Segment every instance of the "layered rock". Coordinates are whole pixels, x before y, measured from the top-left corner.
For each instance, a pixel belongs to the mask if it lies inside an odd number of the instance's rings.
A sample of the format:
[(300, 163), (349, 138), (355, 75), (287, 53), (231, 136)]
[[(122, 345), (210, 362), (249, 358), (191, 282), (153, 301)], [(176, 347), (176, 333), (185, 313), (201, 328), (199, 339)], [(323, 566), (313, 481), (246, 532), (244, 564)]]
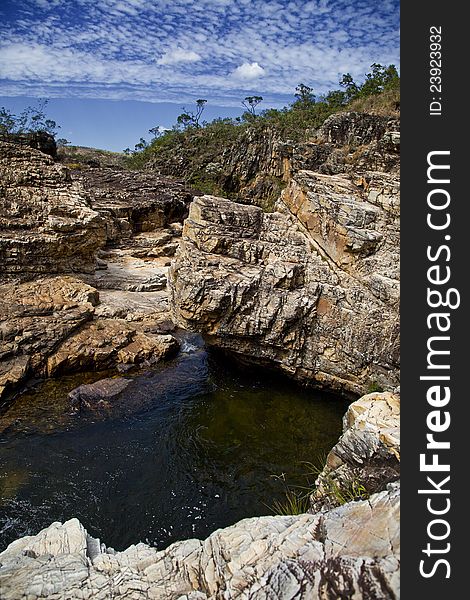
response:
[[(72, 170), (53, 162), (49, 156), (25, 144), (1, 142), (0, 147), (0, 193), (2, 200), (0, 211), (0, 283), (4, 283), (0, 305), (1, 340), (0, 347), (0, 398), (6, 397), (30, 376), (53, 376), (80, 370), (99, 370), (154, 362), (174, 351), (175, 339), (165, 334), (175, 328), (170, 322), (166, 285), (169, 262), (177, 247), (182, 227), (179, 222), (187, 215), (187, 207), (192, 195), (181, 183), (143, 173), (127, 172), (117, 168), (91, 168)], [(67, 277), (47, 278), (41, 276), (73, 272), (80, 279)]]
[(0, 356), (0, 398), (6, 397), (20, 383), (33, 373), (39, 373), (44, 370), (47, 358), (61, 342), (78, 330), (93, 317), (94, 307), (98, 302), (98, 292), (78, 279), (68, 276), (60, 276), (49, 278), (40, 278), (34, 281), (20, 284), (5, 284), (0, 287), (0, 329), (1, 333)]
[(107, 242), (116, 242), (142, 232), (154, 232), (168, 226), (172, 223), (183, 220), (188, 215), (188, 206), (194, 193), (184, 187), (181, 182), (163, 177), (144, 171), (128, 171), (121, 169), (104, 167), (73, 170), (72, 175), (84, 188), (92, 199), (93, 208), (103, 217), (105, 223)]
[(330, 508), (345, 500), (368, 495), (385, 489), (387, 484), (398, 479), (400, 475), (400, 399), (397, 394), (387, 393), (370, 393), (351, 404), (343, 419), (343, 434), (328, 455), (325, 467), (316, 480), (316, 489), (312, 497), (313, 509)]
[(397, 235), (397, 219), (380, 206), (394, 203), (385, 192), (374, 197), (375, 204), (368, 202), (363, 188), (342, 179), (303, 172), (306, 183), (294, 179), (277, 204), (281, 212), (265, 213), (259, 208), (208, 196), (195, 199), (184, 226), (182, 243), (169, 273), (171, 300), (175, 321), (183, 327), (204, 333), (208, 341), (245, 359), (275, 366), (300, 381), (322, 385), (347, 393), (362, 394), (373, 383), (393, 387), (398, 383), (398, 337), (399, 333), (396, 254), (388, 227)]
[[(5, 398), (30, 376), (54, 376), (66, 373), (88, 370), (105, 370), (121, 365), (130, 366), (155, 362), (172, 353), (177, 347), (176, 339), (166, 333), (168, 329), (166, 300), (162, 303), (153, 297), (150, 308), (138, 302), (120, 304), (120, 316), (125, 317), (131, 315), (130, 319), (96, 318), (95, 311), (101, 308), (102, 315), (111, 310), (113, 305), (108, 303), (100, 306), (99, 292), (79, 279), (68, 276), (57, 276), (18, 284), (11, 283), (0, 286), (0, 399)], [(158, 307), (164, 312), (158, 314)]]
[(57, 145), (53, 135), (45, 131), (35, 131), (37, 132), (23, 133), (10, 133), (1, 135), (0, 138), (4, 141), (27, 147), (33, 148), (54, 158), (57, 158)]
[(54, 163), (52, 158), (38, 150), (15, 144), (0, 142), (0, 194), (1, 198), (0, 215), (0, 278), (6, 276), (23, 278), (46, 274), (70, 272), (92, 272), (95, 267), (96, 251), (103, 246), (106, 240), (103, 219), (91, 207), (91, 200), (79, 182), (72, 181), (68, 169)]
[(291, 177), (301, 170), (312, 170), (327, 174), (347, 173), (351, 174), (370, 169), (396, 173), (399, 168), (399, 150), (400, 144), (399, 121), (396, 117), (353, 112), (332, 114), (319, 129), (306, 130), (302, 139), (288, 140), (274, 127), (240, 127), (239, 134), (234, 127), (228, 140), (225, 132), (222, 145), (213, 142), (214, 133), (208, 133), (208, 147), (202, 151), (198, 144), (198, 138), (181, 140), (169, 149), (159, 148), (147, 165), (149, 169), (160, 174), (184, 178), (204, 185), (219, 190), (222, 195), (260, 206), (266, 210), (272, 210), (282, 190)]
[(304, 599), (321, 598), (325, 600), (343, 597), (359, 600), (366, 597), (378, 600), (391, 600), (399, 597), (399, 486), (392, 485), (386, 490), (373, 496), (367, 501), (353, 502), (323, 514), (313, 515), (258, 517), (246, 519), (229, 528), (218, 530), (203, 541), (195, 539), (177, 542), (162, 552), (140, 543), (122, 552), (114, 552), (89, 535), (76, 518), (63, 524), (55, 523), (35, 536), (22, 538), (12, 543), (0, 556), (0, 585), (4, 600), (32, 599), (87, 598), (183, 599), (219, 599), (246, 598), (286, 600), (292, 598)]
[[(371, 386), (392, 389), (398, 385), (399, 357), (399, 124), (396, 118), (355, 113), (339, 113), (332, 116), (303, 143), (281, 142), (268, 132), (246, 131), (247, 143), (228, 149), (221, 159), (233, 167), (230, 175), (237, 179), (244, 205), (209, 196), (194, 199), (183, 233), (183, 241), (170, 272), (170, 284), (175, 321), (182, 326), (203, 332), (209, 341), (246, 359), (274, 365), (302, 382), (319, 384), (347, 393), (362, 394)], [(246, 200), (266, 208), (256, 182), (262, 177), (275, 177), (283, 181), (283, 189), (267, 213), (254, 206), (245, 206)]]

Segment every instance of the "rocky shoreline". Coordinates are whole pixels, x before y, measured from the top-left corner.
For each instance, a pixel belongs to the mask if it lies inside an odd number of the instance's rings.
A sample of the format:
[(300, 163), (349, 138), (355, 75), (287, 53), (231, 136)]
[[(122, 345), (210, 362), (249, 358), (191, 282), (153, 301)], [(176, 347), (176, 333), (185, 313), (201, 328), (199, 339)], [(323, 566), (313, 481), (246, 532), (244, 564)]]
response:
[[(179, 542), (160, 552), (141, 543), (117, 554), (90, 536), (76, 519), (51, 526), (35, 536), (14, 541), (0, 556), (0, 584), (3, 598), (306, 598), (399, 598), (399, 398), (395, 393), (399, 385), (399, 137), (397, 120), (348, 112), (330, 117), (307, 144), (294, 145), (272, 140), (259, 151), (260, 139), (247, 137), (246, 146), (224, 157), (221, 169), (236, 170), (241, 202), (200, 194), (153, 170), (134, 172), (97, 164), (70, 170), (35, 148), (0, 141), (0, 404), (10, 403), (31, 379), (92, 371), (117, 374), (148, 367), (173, 355), (179, 344), (174, 334), (178, 327), (203, 334), (206, 342), (240, 360), (280, 371), (302, 384), (332, 390), (351, 399), (362, 398), (352, 404), (345, 418), (343, 435), (329, 455), (311, 500), (312, 514), (287, 517), (255, 517), (214, 533), (208, 539)], [(104, 379), (78, 387), (70, 396), (75, 410), (86, 409), (120, 392), (122, 379)], [(265, 182), (275, 177), (277, 194), (267, 202)], [(361, 487), (369, 498), (351, 501), (346, 491)]]
[[(191, 539), (174, 543), (161, 552), (140, 542), (121, 552), (116, 552), (88, 534), (77, 519), (52, 524), (35, 536), (27, 536), (14, 542), (0, 554), (0, 587), (4, 600), (84, 598), (124, 598), (170, 600), (183, 599), (261, 598), (334, 599), (343, 597), (354, 599), (370, 598), (385, 600), (399, 598), (400, 537), (399, 528), (400, 489), (397, 471), (380, 477), (385, 462), (399, 461), (399, 396), (385, 393), (365, 396), (351, 405), (345, 417), (343, 436), (328, 457), (328, 464), (317, 480), (317, 492), (311, 514), (249, 518), (213, 533), (205, 540)], [(374, 481), (377, 491), (365, 500), (351, 501), (337, 507), (325, 482), (331, 479), (331, 470), (342, 490), (353, 478), (362, 477), (361, 481)]]

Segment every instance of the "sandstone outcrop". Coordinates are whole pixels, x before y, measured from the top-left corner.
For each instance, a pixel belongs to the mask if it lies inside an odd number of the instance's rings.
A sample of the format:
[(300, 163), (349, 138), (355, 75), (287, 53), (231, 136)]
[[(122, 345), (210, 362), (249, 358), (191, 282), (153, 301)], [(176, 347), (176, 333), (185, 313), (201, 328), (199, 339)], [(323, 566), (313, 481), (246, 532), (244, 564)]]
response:
[[(120, 319), (111, 311), (112, 318), (106, 318), (106, 313), (113, 310), (112, 300), (108, 297), (108, 303), (101, 306), (98, 290), (72, 276), (58, 276), (21, 283), (10, 283), (0, 286), (0, 399), (5, 398), (30, 376), (54, 376), (66, 373), (88, 370), (106, 370), (121, 365), (129, 367), (144, 363), (149, 364), (166, 357), (177, 349), (179, 343), (168, 333), (167, 308), (166, 300), (150, 299), (151, 307), (138, 301), (120, 304)], [(104, 316), (98, 319), (95, 313), (99, 308)], [(158, 313), (159, 306), (163, 313)]]
[(0, 286), (0, 398), (6, 397), (16, 386), (34, 373), (39, 373), (44, 370), (47, 357), (54, 352), (58, 344), (80, 329), (86, 322), (92, 319), (95, 305), (99, 302), (97, 290), (68, 275), (48, 278), (40, 278), (34, 281), (17, 284), (11, 283)]
[(37, 132), (23, 133), (12, 133), (1, 135), (0, 138), (4, 141), (35, 149), (54, 158), (57, 158), (57, 145), (53, 135), (44, 131), (35, 131)]
[[(170, 319), (166, 287), (168, 267), (181, 235), (181, 221), (187, 213), (192, 194), (180, 182), (110, 167), (72, 170), (53, 162), (50, 156), (24, 143), (0, 143), (0, 193), (2, 200), (0, 211), (0, 281), (2, 293), (0, 304), (1, 341), (0, 346), (0, 398), (5, 398), (31, 376), (53, 376), (80, 370), (99, 370), (154, 362), (172, 352), (177, 346), (175, 339), (165, 334), (174, 329)], [(45, 277), (73, 272), (74, 277)]]
[(234, 139), (224, 139), (222, 147), (216, 145), (201, 152), (199, 146), (193, 147), (184, 139), (169, 149), (160, 148), (146, 166), (153, 172), (208, 183), (222, 195), (260, 206), (271, 211), (281, 192), (292, 176), (301, 170), (309, 170), (331, 175), (341, 173), (356, 174), (362, 170), (376, 170), (396, 173), (399, 169), (399, 150), (400, 146), (399, 119), (394, 117), (353, 112), (344, 112), (331, 115), (319, 129), (306, 130), (302, 139), (290, 140), (273, 127), (244, 127)]
[(72, 181), (68, 169), (54, 163), (52, 158), (38, 150), (15, 144), (0, 142), (0, 195), (1, 199), (0, 216), (0, 279), (6, 276), (24, 278), (47, 274), (70, 272), (92, 272), (95, 267), (96, 251), (104, 245), (106, 240), (104, 224), (99, 214), (91, 208), (91, 200), (79, 182)]
[[(391, 117), (353, 113), (339, 113), (329, 117), (317, 131), (311, 132), (309, 141), (295, 144), (274, 139), (269, 132), (246, 131), (247, 143), (229, 149), (233, 160), (224, 155), (221, 160), (234, 165), (240, 197), (244, 205), (211, 196), (195, 198), (184, 226), (183, 239), (169, 274), (171, 302), (175, 320), (181, 326), (204, 333), (209, 342), (234, 353), (243, 359), (276, 366), (302, 382), (318, 384), (350, 394), (362, 394), (372, 387), (392, 389), (399, 383), (399, 121)], [(250, 195), (260, 177), (275, 177), (284, 184), (266, 213), (253, 204), (268, 207), (257, 194)]]
[(325, 467), (316, 480), (316, 489), (312, 499), (314, 509), (329, 508), (338, 504), (341, 499), (370, 494), (383, 490), (387, 484), (398, 479), (400, 475), (400, 397), (396, 393), (369, 393), (351, 404), (343, 419), (343, 433), (338, 442), (328, 454)]
[(117, 242), (122, 238), (127, 238), (142, 232), (155, 232), (185, 218), (194, 193), (184, 187), (181, 182), (142, 171), (129, 171), (115, 168), (103, 167), (72, 170), (72, 175), (83, 187), (92, 199), (93, 208), (103, 217), (106, 229), (107, 242)]
[[(317, 183), (319, 176), (304, 172), (309, 188), (294, 180), (278, 202), (279, 212), (265, 213), (259, 208), (208, 196), (195, 199), (185, 222), (182, 242), (169, 274), (171, 304), (176, 322), (186, 328), (204, 333), (208, 342), (230, 351), (242, 358), (275, 366), (300, 381), (322, 385), (347, 393), (363, 394), (374, 381), (387, 388), (398, 385), (398, 339), (399, 331), (396, 253), (385, 227), (390, 226), (397, 236), (395, 215), (388, 218), (384, 209), (367, 201), (362, 188), (336, 177)], [(393, 202), (383, 191), (381, 203)]]
[(165, 600), (188, 599), (273, 599), (280, 600), (321, 598), (325, 600), (339, 598), (389, 600), (399, 598), (399, 486), (393, 483), (386, 490), (371, 497), (368, 501), (352, 502), (328, 512), (315, 515), (260, 517), (246, 519), (231, 527), (214, 532), (204, 541), (192, 539), (175, 543), (162, 552), (141, 543), (117, 553), (89, 535), (76, 518), (63, 524), (55, 523), (35, 536), (22, 538), (12, 543), (0, 556), (0, 585), (3, 600), (84, 598), (124, 598)]

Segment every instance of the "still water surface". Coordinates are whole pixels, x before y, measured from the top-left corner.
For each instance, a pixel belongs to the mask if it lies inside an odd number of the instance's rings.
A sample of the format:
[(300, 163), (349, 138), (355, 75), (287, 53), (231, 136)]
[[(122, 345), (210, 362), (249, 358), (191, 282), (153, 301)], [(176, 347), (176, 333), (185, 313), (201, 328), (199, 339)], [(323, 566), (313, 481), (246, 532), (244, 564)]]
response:
[(141, 540), (163, 549), (173, 541), (190, 537), (205, 537), (217, 528), (227, 526), (245, 517), (272, 513), (270, 507), (275, 499), (284, 497), (285, 484), (305, 485), (306, 461), (319, 461), (339, 438), (346, 401), (304, 388), (271, 374), (242, 370), (207, 352), (198, 336), (188, 336), (183, 343), (182, 351), (172, 362), (158, 369), (133, 377), (129, 385), (106, 413), (71, 414), (67, 393), (79, 384), (99, 379), (103, 374), (79, 375), (46, 382), (21, 397), (0, 418), (0, 550), (19, 536), (35, 533), (52, 522), (78, 517), (91, 534), (118, 550)]

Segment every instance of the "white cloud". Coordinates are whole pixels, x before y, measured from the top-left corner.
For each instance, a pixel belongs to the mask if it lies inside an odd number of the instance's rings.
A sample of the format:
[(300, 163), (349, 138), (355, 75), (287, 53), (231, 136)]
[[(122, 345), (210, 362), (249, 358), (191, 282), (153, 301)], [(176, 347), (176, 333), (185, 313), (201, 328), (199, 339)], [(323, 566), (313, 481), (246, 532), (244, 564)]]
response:
[(236, 68), (233, 73), (234, 77), (238, 79), (248, 81), (256, 79), (264, 75), (266, 70), (257, 63), (259, 62), (253, 62), (251, 63), (244, 63)]
[(162, 65), (172, 65), (180, 63), (191, 63), (196, 62), (201, 60), (203, 58), (196, 52), (192, 51), (188, 51), (178, 48), (167, 52), (161, 57), (157, 60), (157, 64)]
[(47, 96), (73, 95), (79, 97), (138, 99), (156, 101), (190, 102), (199, 97), (221, 104), (239, 103), (239, 99), (256, 91), (268, 101), (285, 103), (292, 100), (295, 87), (301, 82), (313, 87), (317, 95), (337, 87), (342, 73), (350, 72), (356, 80), (361, 80), (373, 62), (387, 64), (399, 62), (399, 0), (378, 2), (372, 0), (196, 0), (122, 0), (22, 0), (17, 10), (0, 23), (0, 94), (23, 95), (27, 92)]

